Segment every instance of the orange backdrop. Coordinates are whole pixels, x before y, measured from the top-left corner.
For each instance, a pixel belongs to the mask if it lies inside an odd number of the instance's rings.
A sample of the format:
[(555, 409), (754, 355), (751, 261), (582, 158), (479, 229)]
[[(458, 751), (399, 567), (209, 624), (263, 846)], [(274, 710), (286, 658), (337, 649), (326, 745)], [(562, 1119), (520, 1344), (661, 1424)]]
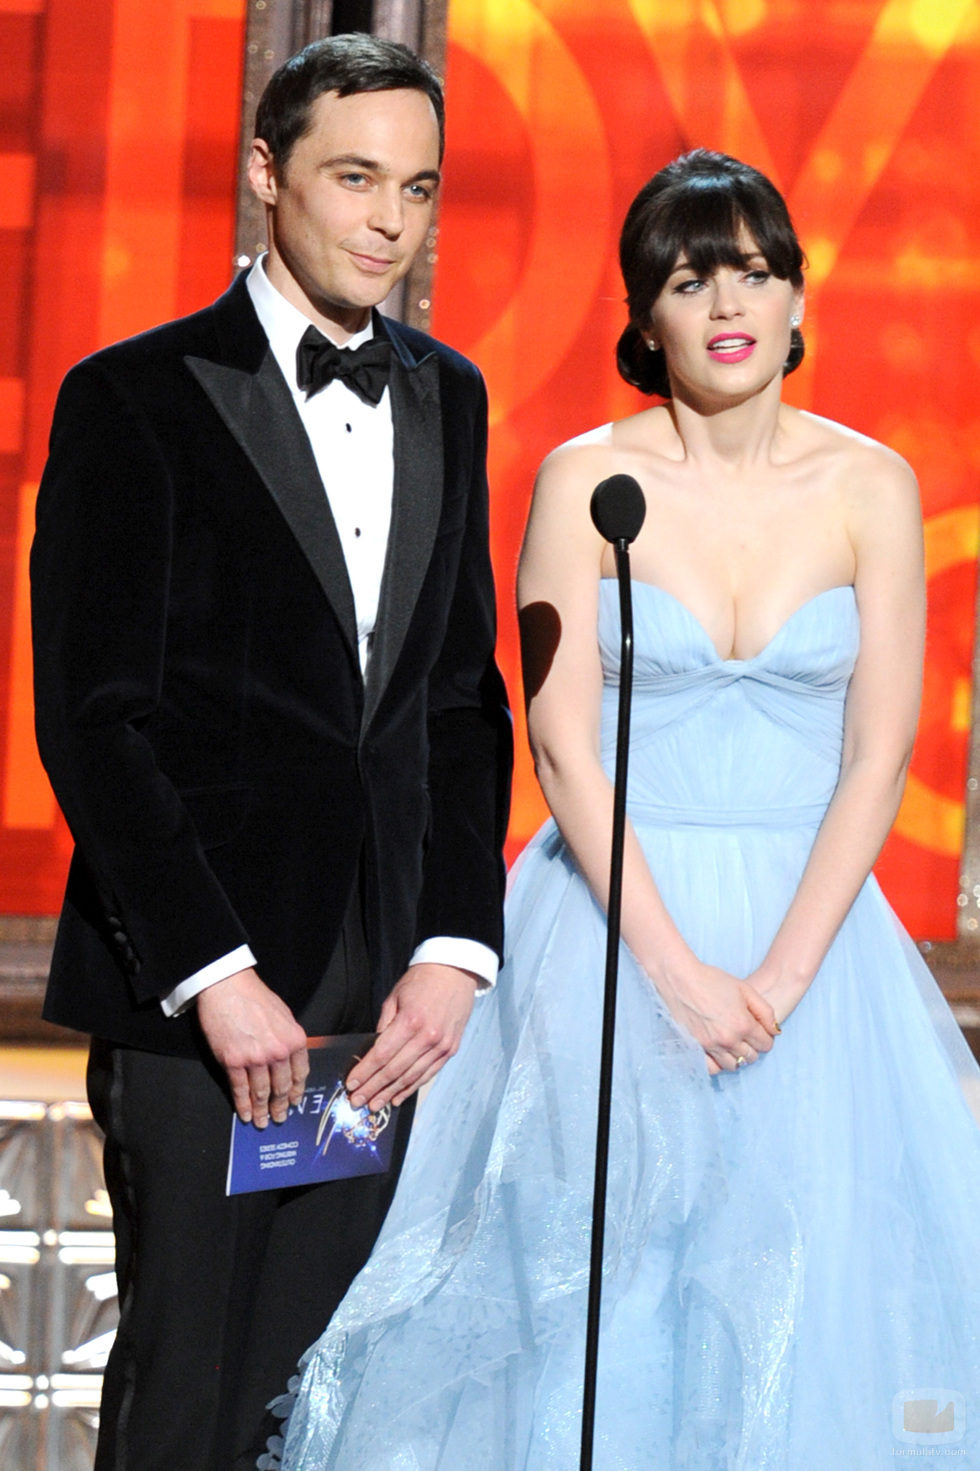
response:
[[(697, 144), (733, 153), (763, 169), (785, 193), (810, 261), (806, 363), (786, 386), (790, 401), (845, 422), (895, 447), (914, 463), (922, 486), (930, 580), (930, 620), (925, 703), (907, 796), (878, 870), (885, 887), (914, 934), (939, 938), (954, 933), (969, 711), (980, 458), (976, 382), (980, 353), (980, 10), (971, 0), (573, 0), (450, 0), (449, 150), (434, 300), (434, 331), (478, 360), (488, 377), (493, 419), (491, 446), (495, 554), (502, 616), (501, 659), (516, 704), (520, 680), (512, 603), (515, 559), (536, 465), (554, 443), (648, 402), (621, 383), (614, 370), (614, 345), (624, 321), (616, 252), (619, 225), (638, 186), (672, 156)], [(518, 847), (544, 815), (522, 738), (511, 838)]]
[(53, 913), (59, 906), (71, 844), (35, 752), (31, 696), (27, 558), (33, 527), (33, 506), (57, 387), (69, 365), (99, 346), (202, 305), (223, 289), (231, 275), (236, 159), (242, 70), (244, 0), (0, 0), (0, 149), (0, 408), (0, 912)]
[[(952, 934), (961, 828), (978, 521), (975, 377), (980, 351), (977, 305), (980, 40), (976, 0), (603, 0), (450, 0), (449, 148), (433, 328), (482, 363), (491, 388), (495, 559), (500, 587), (502, 663), (517, 706), (520, 700), (512, 576), (535, 465), (553, 444), (640, 402), (615, 376), (611, 354), (623, 320), (615, 251), (618, 224), (637, 186), (670, 157), (697, 143), (737, 153), (766, 170), (786, 193), (811, 260), (807, 364), (789, 383), (790, 398), (889, 442), (914, 461), (924, 489), (931, 600), (926, 702), (907, 800), (879, 869), (887, 890), (917, 935)], [(99, 345), (205, 303), (228, 282), (245, 0), (1, 0), (0, 256), (6, 288), (0, 306), (0, 912), (50, 912), (57, 908), (70, 844), (33, 749), (25, 568), (35, 492), (56, 385), (71, 362)], [(524, 842), (543, 812), (526, 756), (520, 756), (512, 847)]]

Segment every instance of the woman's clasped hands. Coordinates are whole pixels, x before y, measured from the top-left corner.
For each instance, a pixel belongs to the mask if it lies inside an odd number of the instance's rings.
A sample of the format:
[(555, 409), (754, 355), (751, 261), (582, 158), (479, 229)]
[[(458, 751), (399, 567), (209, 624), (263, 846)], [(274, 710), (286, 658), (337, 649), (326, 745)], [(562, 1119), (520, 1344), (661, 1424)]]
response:
[(705, 1052), (709, 1073), (713, 1075), (721, 1071), (733, 1071), (758, 1059), (761, 1054), (769, 1051), (781, 1030), (773, 1006), (753, 985), (715, 966), (697, 963), (683, 977), (657, 981), (658, 990), (675, 1021), (691, 1034)]

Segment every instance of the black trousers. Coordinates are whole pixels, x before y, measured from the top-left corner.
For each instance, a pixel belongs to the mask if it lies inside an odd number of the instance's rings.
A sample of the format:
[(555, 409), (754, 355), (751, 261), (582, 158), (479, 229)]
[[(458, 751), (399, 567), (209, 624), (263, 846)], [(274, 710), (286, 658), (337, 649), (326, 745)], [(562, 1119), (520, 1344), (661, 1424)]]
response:
[[(105, 1134), (105, 1174), (114, 1214), (120, 1311), (117, 1338), (106, 1368), (95, 1471), (252, 1471), (268, 1437), (280, 1428), (265, 1406), (285, 1390), (301, 1353), (320, 1333), (369, 1253), (389, 1205), (407, 1142), (413, 1108), (401, 1108), (392, 1170), (385, 1175), (230, 1197), (224, 1194), (232, 1109), (221, 1069), (192, 1060), (153, 1054), (93, 1039), (87, 1085), (93, 1114)], [(367, 1031), (373, 1028), (363, 933), (353, 909), (328, 971), (303, 1019), (309, 1035)]]

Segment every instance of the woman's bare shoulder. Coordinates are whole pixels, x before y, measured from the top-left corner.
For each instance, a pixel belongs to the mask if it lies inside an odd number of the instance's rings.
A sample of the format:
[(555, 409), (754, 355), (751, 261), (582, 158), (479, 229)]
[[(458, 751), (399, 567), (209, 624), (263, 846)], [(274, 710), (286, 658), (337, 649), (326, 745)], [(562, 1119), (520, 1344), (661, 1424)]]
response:
[(607, 463), (612, 453), (612, 423), (607, 423), (575, 436), (552, 449), (544, 458), (538, 472), (538, 479), (548, 481), (588, 473), (594, 467)]
[(535, 480), (530, 522), (532, 526), (544, 519), (549, 522), (556, 516), (561, 518), (568, 530), (581, 521), (591, 526), (587, 510), (589, 499), (596, 484), (612, 473), (611, 425), (606, 424), (577, 436), (558, 446), (547, 455), (540, 466)]
[(658, 406), (625, 418), (595, 427), (560, 444), (547, 455), (538, 472), (538, 483), (565, 485), (591, 481), (593, 485), (609, 474), (634, 472), (633, 456), (640, 455), (647, 457), (656, 452), (658, 438), (670, 432), (669, 414), (665, 408)]
[(812, 458), (819, 468), (852, 504), (913, 501), (918, 505), (918, 485), (912, 468), (900, 454), (888, 446), (839, 422), (803, 410), (793, 410), (794, 446), (803, 459)]

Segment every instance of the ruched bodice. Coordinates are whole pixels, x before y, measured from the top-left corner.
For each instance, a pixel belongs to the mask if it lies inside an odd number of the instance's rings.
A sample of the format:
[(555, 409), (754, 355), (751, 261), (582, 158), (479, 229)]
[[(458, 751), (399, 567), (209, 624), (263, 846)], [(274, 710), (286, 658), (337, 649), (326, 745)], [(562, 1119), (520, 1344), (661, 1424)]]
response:
[[(836, 785), (841, 757), (845, 696), (859, 647), (859, 624), (853, 587), (833, 587), (799, 606), (757, 656), (741, 660), (720, 658), (705, 630), (686, 606), (659, 586), (634, 580), (634, 672), (629, 797), (633, 820), (728, 825), (819, 821)], [(611, 771), (615, 747), (620, 653), (619, 594), (615, 579), (601, 582), (598, 637), (604, 675), (601, 733), (603, 760)]]

